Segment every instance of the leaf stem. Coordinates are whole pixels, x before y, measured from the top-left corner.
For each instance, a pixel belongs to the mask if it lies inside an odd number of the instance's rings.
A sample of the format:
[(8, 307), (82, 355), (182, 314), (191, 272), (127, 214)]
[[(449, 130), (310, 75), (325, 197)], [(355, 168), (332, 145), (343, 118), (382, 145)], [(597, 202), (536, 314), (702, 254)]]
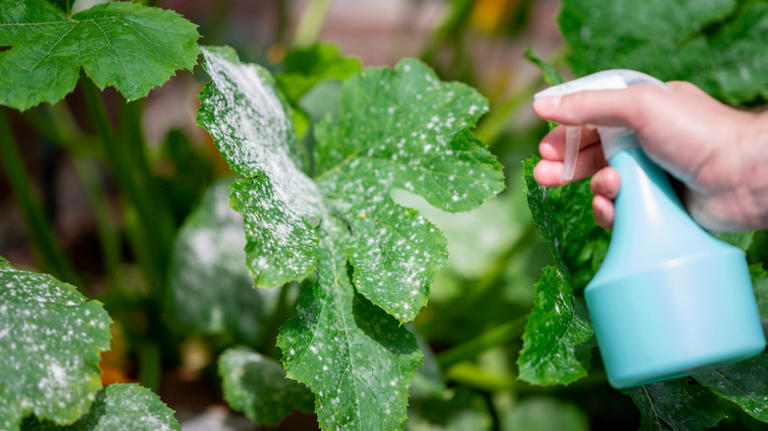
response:
[(297, 47), (305, 47), (315, 43), (326, 16), (331, 0), (310, 0), (298, 24), (293, 43)]
[[(144, 143), (136, 142), (137, 136), (140, 141), (140, 129), (134, 130), (141, 125), (136, 123), (136, 112), (121, 114), (121, 131), (125, 139), (117, 139), (99, 91), (89, 79), (85, 78), (81, 80), (87, 108), (102, 141), (105, 154), (112, 168), (119, 187), (125, 198), (124, 207), (125, 224), (134, 250), (141, 265), (151, 289), (152, 295), (160, 306), (164, 302), (165, 270), (172, 238), (172, 226), (165, 202), (153, 198), (147, 169), (137, 150), (130, 148)], [(137, 152), (131, 155), (132, 149)]]
[(43, 211), (29, 176), (17, 147), (4, 111), (0, 110), (0, 162), (19, 205), (24, 213), (27, 230), (35, 250), (44, 268), (62, 280), (78, 286), (82, 286), (76, 272), (67, 259), (61, 248), (50, 223)]
[(138, 379), (140, 384), (158, 393), (161, 379), (161, 356), (159, 347), (155, 343), (149, 342), (142, 342), (137, 346), (138, 372)]
[(121, 284), (120, 268), (121, 264), (121, 251), (119, 229), (111, 215), (107, 195), (101, 183), (97, 166), (98, 162), (87, 146), (83, 144), (87, 138), (82, 135), (72, 120), (71, 115), (65, 104), (60, 104), (52, 109), (49, 105), (43, 104), (36, 110), (32, 110), (25, 117), (30, 125), (42, 136), (44, 136), (68, 152), (76, 172), (83, 185), (94, 215), (99, 243), (104, 259), (106, 273), (111, 289), (118, 289)]
[(522, 334), (527, 320), (527, 316), (522, 316), (491, 329), (469, 340), (441, 353), (436, 356), (437, 361), (442, 368), (446, 369), (462, 361), (476, 357), (477, 355), (490, 349), (507, 343)]

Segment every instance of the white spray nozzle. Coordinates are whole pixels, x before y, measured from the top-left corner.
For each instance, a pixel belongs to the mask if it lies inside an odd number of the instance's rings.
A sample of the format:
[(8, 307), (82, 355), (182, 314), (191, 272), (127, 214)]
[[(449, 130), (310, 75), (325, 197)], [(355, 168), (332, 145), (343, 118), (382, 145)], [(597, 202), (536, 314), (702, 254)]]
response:
[[(599, 90), (622, 89), (639, 84), (651, 84), (666, 87), (664, 83), (653, 77), (640, 72), (622, 69), (600, 71), (599, 72), (543, 90), (534, 95), (534, 100), (548, 97), (561, 96), (587, 90)], [(566, 125), (566, 144), (564, 162), (564, 167), (561, 178), (565, 182), (573, 179), (580, 145), (583, 128), (596, 128), (600, 136), (606, 158), (625, 148), (617, 148), (610, 143), (630, 132), (625, 129), (612, 127), (598, 127), (587, 125)]]

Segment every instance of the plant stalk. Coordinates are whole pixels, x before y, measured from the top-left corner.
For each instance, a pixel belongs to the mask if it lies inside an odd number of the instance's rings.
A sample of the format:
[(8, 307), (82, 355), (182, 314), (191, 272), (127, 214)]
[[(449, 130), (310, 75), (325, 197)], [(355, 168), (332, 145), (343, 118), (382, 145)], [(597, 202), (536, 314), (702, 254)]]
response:
[[(165, 202), (154, 198), (147, 169), (138, 149), (131, 148), (142, 144), (136, 137), (140, 140), (140, 129), (131, 131), (131, 128), (140, 127), (140, 124), (123, 124), (122, 134), (126, 139), (118, 139), (109, 120), (105, 106), (98, 89), (88, 78), (81, 79), (87, 108), (102, 141), (105, 154), (112, 168), (119, 187), (125, 198), (124, 209), (126, 228), (137, 256), (151, 289), (151, 294), (161, 307), (164, 300), (165, 274), (165, 266), (173, 237), (172, 222)], [(125, 123), (126, 117), (139, 115), (131, 112), (123, 117)]]
[(446, 369), (462, 361), (471, 359), (484, 352), (492, 348), (505, 344), (521, 335), (527, 321), (527, 316), (522, 316), (491, 329), (469, 340), (441, 353), (436, 356), (437, 361), (442, 368)]
[(118, 289), (121, 284), (120, 270), (121, 262), (121, 251), (119, 230), (110, 213), (107, 195), (101, 183), (97, 166), (97, 159), (92, 154), (92, 146), (84, 145), (87, 140), (77, 128), (66, 105), (60, 104), (52, 108), (44, 104), (36, 110), (31, 110), (25, 117), (30, 125), (40, 134), (68, 152), (76, 172), (83, 185), (94, 215), (99, 243), (104, 259), (106, 273), (111, 289)]
[(62, 280), (81, 287), (79, 278), (61, 248), (50, 223), (43, 211), (36, 193), (17, 147), (4, 111), (0, 110), (0, 162), (19, 205), (24, 214), (28, 234), (39, 259), (46, 270)]
[(293, 43), (294, 47), (304, 47), (309, 46), (315, 43), (324, 22), (331, 0), (310, 0), (298, 24)]

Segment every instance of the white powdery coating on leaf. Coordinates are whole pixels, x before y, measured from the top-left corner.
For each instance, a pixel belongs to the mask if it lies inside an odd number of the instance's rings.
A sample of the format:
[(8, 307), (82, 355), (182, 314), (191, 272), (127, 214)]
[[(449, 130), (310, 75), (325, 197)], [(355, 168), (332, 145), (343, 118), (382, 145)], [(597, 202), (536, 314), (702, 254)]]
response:
[(150, 390), (135, 384), (113, 384), (106, 387), (98, 394), (90, 412), (82, 418), (74, 425), (77, 430), (95, 431), (180, 431), (180, 427), (173, 414), (173, 410), (169, 408)]
[(343, 226), (326, 226), (331, 231), (325, 233), (321, 242), (317, 281), (313, 287), (304, 289), (298, 300), (296, 317), (288, 321), (281, 329), (277, 344), (283, 353), (282, 361), (291, 376), (304, 383), (316, 394), (315, 409), (322, 429), (356, 430), (401, 429), (405, 421), (409, 384), (421, 360), (421, 353), (412, 334), (392, 317), (356, 293), (347, 275)]
[(319, 219), (322, 209), (321, 197), (313, 181), (302, 172), (293, 126), (274, 88), (270, 75), (257, 65), (240, 63), (232, 52), (203, 49), (207, 69), (212, 81), (201, 93), (201, 109), (198, 114), (198, 121), (209, 131), (225, 159), (234, 171), (246, 177), (233, 185), (232, 206), (244, 215), (248, 264), (258, 286), (274, 286), (306, 277), (314, 268), (317, 238), (312, 226)]
[(207, 102), (207, 108), (211, 109), (219, 122), (205, 125), (214, 138), (227, 135), (228, 139), (216, 139), (217, 144), (233, 170), (247, 177), (252, 177), (260, 173), (268, 177), (272, 185), (274, 197), (296, 213), (303, 215), (319, 215), (320, 197), (314, 182), (299, 169), (291, 155), (290, 143), (295, 140), (292, 124), (266, 75), (256, 65), (230, 62), (214, 52), (203, 49), (206, 60), (207, 70), (217, 90)]
[(19, 420), (29, 414), (62, 423), (72, 422), (85, 412), (100, 386), (98, 363), (100, 358), (99, 352), (108, 349), (110, 320), (105, 310), (97, 302), (89, 302), (72, 287), (46, 275), (17, 270), (0, 262), (0, 423), (0, 429), (17, 430)]
[(317, 126), (318, 185), (330, 203), (351, 227), (353, 240), (347, 253), (354, 270), (354, 283), (360, 293), (401, 321), (411, 321), (426, 303), (432, 278), (447, 259), (445, 238), (435, 226), (418, 214), (394, 203), (389, 195), (394, 189), (401, 189), (422, 196), (432, 205), (447, 211), (465, 211), (478, 206), (503, 188), (503, 176), (500, 166), (484, 145), (468, 131), (487, 109), (487, 102), (480, 94), (463, 84), (441, 82), (427, 66), (415, 60), (404, 60), (394, 69), (370, 69), (343, 84), (338, 122), (334, 123), (326, 119)]

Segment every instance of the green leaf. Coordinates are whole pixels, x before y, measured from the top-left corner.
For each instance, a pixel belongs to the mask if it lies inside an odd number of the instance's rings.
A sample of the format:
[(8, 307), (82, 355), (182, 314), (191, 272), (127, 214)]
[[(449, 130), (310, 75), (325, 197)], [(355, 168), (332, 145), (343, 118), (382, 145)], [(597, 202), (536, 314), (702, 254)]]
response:
[(640, 70), (663, 80), (689, 80), (709, 93), (732, 103), (741, 103), (751, 101), (760, 96), (768, 98), (768, 47), (762, 42), (768, 39), (768, 4), (759, 1), (709, 0), (704, 2), (695, 0), (673, 1), (656, 0), (639, 4), (631, 0), (605, 2), (598, 0), (565, 0), (559, 19), (561, 31), (571, 49), (569, 60), (574, 72), (578, 76), (605, 69), (624, 68)]
[(201, 108), (198, 112), (198, 123), (207, 129), (225, 159), (233, 170), (244, 177), (233, 184), (231, 205), (243, 215), (247, 240), (246, 251), (248, 265), (257, 286), (271, 287), (307, 277), (315, 270), (317, 235), (313, 227), (318, 223), (322, 208), (319, 193), (314, 182), (300, 170), (301, 159), (296, 149), (296, 138), (285, 108), (273, 88), (274, 82), (268, 72), (259, 66), (241, 63), (231, 48), (205, 47), (203, 51), (206, 69), (212, 80), (200, 93)]
[(298, 101), (298, 105), (302, 112), (306, 114), (311, 122), (317, 122), (329, 115), (335, 114), (338, 110), (341, 92), (342, 82), (331, 80), (327, 80), (319, 83), (308, 92)]
[[(434, 205), (449, 211), (469, 210), (504, 188), (501, 167), (487, 149), (467, 130), (487, 108), (485, 100), (473, 90), (461, 84), (440, 82), (428, 67), (414, 60), (403, 60), (396, 69), (371, 69), (343, 83), (337, 115), (327, 116), (316, 130), (318, 176), (312, 180), (302, 172), (298, 147), (284, 103), (274, 89), (272, 80), (263, 68), (239, 62), (231, 48), (203, 48), (203, 54), (212, 80), (202, 92), (198, 122), (208, 129), (231, 168), (245, 177), (233, 185), (232, 206), (244, 215), (249, 267), (260, 285), (302, 279), (317, 269), (319, 281), (299, 296), (299, 316), (283, 327), (278, 340), (287, 374), (306, 384), (316, 394), (316, 407), (321, 425), (326, 428), (393, 428), (403, 425), (408, 386), (421, 357), (412, 335), (385, 311), (403, 321), (411, 320), (426, 302), (429, 284), (445, 258), (445, 240), (440, 232), (415, 211), (396, 204), (389, 195), (398, 187), (421, 195)], [(318, 245), (318, 230), (323, 232), (323, 241)]]
[(368, 69), (343, 84), (337, 123), (328, 117), (316, 127), (318, 184), (330, 205), (351, 228), (352, 238), (347, 254), (354, 269), (353, 280), (359, 292), (402, 321), (411, 320), (426, 302), (429, 284), (446, 259), (444, 237), (434, 226), (416, 212), (396, 205), (389, 196), (393, 189), (403, 189), (421, 196), (437, 208), (453, 212), (470, 210), (504, 189), (501, 167), (484, 145), (468, 131), (487, 109), (487, 101), (471, 88), (459, 83), (442, 83), (427, 66), (415, 60), (402, 60), (394, 70), (383, 68)]
[(349, 240), (342, 226), (324, 225), (318, 265), (318, 279), (314, 286), (305, 288), (298, 299), (298, 316), (290, 320), (281, 328), (277, 343), (283, 354), (282, 360), (290, 377), (306, 384), (317, 395), (315, 409), (322, 429), (401, 429), (406, 418), (408, 388), (422, 357), (415, 338), (404, 326), (356, 292), (349, 278), (343, 240)]
[(50, 3), (69, 15), (72, 8), (73, 3), (76, 1), (72, 0), (50, 0)]
[(233, 409), (244, 412), (247, 417), (260, 424), (269, 425), (276, 424), (295, 409), (310, 413), (313, 409), (313, 396), (305, 386), (286, 378), (286, 374), (282, 366), (271, 358), (265, 357), (246, 347), (237, 347), (226, 350), (218, 359), (219, 374), (222, 379), (223, 394), (225, 399)]
[(757, 357), (730, 365), (699, 373), (694, 376), (697, 381), (711, 390), (718, 395), (738, 405), (748, 414), (761, 421), (768, 422), (768, 354), (764, 353)]
[(591, 345), (586, 344), (592, 337), (593, 329), (583, 312), (577, 312), (570, 283), (565, 273), (551, 266), (543, 267), (543, 274), (536, 286), (534, 307), (529, 316), (523, 336), (523, 347), (518, 358), (519, 378), (530, 383), (540, 385), (567, 384), (586, 376), (589, 366)]
[(11, 46), (9, 50), (0, 53), (0, 104), (24, 110), (43, 102), (56, 103), (74, 89), (82, 68), (100, 89), (113, 86), (130, 101), (146, 96), (151, 89), (165, 82), (179, 69), (192, 69), (198, 54), (196, 26), (174, 12), (127, 2), (117, 2), (98, 5), (69, 17), (65, 13), (42, 0), (0, 0), (0, 46)]
[(30, 414), (62, 424), (71, 423), (87, 411), (101, 385), (99, 368), (100, 352), (109, 349), (111, 320), (99, 302), (86, 300), (75, 288), (48, 275), (17, 270), (5, 261), (0, 263), (0, 377), (0, 430), (17, 430), (21, 419)]
[(161, 401), (158, 396), (148, 389), (135, 384), (111, 384), (98, 392), (89, 412), (72, 425), (66, 426), (57, 425), (53, 423), (32, 418), (25, 420), (23, 431), (173, 431), (181, 431), (180, 427), (174, 416), (174, 412)]
[(623, 391), (631, 397), (640, 410), (642, 421), (641, 431), (659, 431), (663, 430), (680, 431), (697, 431), (712, 427), (718, 424), (726, 416), (719, 406), (717, 398), (709, 390), (693, 383), (687, 378), (650, 384)]
[(109, 348), (109, 327), (111, 320), (99, 302), (86, 300), (73, 286), (62, 282), (49, 275), (17, 270), (4, 260), (0, 264), (0, 348), (0, 409), (0, 429), (17, 430), (20, 419), (30, 414), (62, 424), (70, 423), (86, 412), (101, 384), (98, 365), (101, 352)]
[(564, 264), (573, 278), (575, 289), (580, 290), (590, 281), (603, 257), (610, 240), (609, 233), (597, 225), (593, 217), (591, 206), (592, 198), (588, 178), (562, 187), (554, 187), (546, 188), (537, 184), (533, 176), (533, 169), (539, 159), (535, 157), (524, 161), (524, 174), (528, 196), (528, 204), (535, 225), (544, 238), (548, 241), (557, 265)]
[(531, 46), (527, 46), (524, 54), (524, 58), (530, 61), (540, 69), (543, 78), (546, 83), (552, 86), (558, 85), (565, 82), (564, 78), (549, 64), (543, 60), (536, 54)]
[(574, 431), (585, 431), (590, 430), (586, 414), (575, 405), (552, 398), (540, 397), (534, 397), (525, 399), (517, 403), (511, 408), (504, 412), (502, 430), (507, 431), (559, 431), (563, 430)]
[[(524, 58), (530, 61), (540, 69), (543, 78), (546, 83), (552, 86), (561, 84), (566, 81), (564, 79), (550, 64), (539, 58), (537, 54), (533, 50), (531, 46), (527, 46), (524, 54)], [(548, 120), (547, 122), (550, 130), (554, 129), (559, 124)]]
[(360, 59), (353, 57), (343, 57), (336, 45), (321, 43), (306, 47), (299, 48), (289, 51), (283, 61), (284, 70), (276, 75), (277, 85), (292, 105), (297, 105), (301, 98), (320, 82), (328, 79), (337, 80), (344, 80), (358, 73), (362, 67)]
[[(469, 210), (504, 188), (501, 167), (483, 145), (467, 131), (487, 108), (485, 100), (473, 90), (459, 83), (441, 83), (430, 69), (415, 60), (403, 60), (396, 69), (371, 69), (343, 84), (337, 125), (328, 116), (315, 131), (318, 142), (318, 175), (314, 183), (296, 167), (296, 159), (290, 157), (295, 140), (289, 120), (271, 85), (267, 72), (254, 65), (240, 64), (232, 51), (204, 49), (204, 54), (212, 81), (201, 94), (202, 107), (197, 121), (207, 128), (233, 169), (249, 178), (236, 182), (232, 205), (245, 216), (249, 263), (259, 285), (277, 284), (306, 277), (314, 269), (316, 235), (314, 227), (324, 211), (342, 218), (350, 227), (353, 239), (347, 249), (358, 291), (402, 321), (412, 320), (427, 300), (429, 283), (445, 260), (445, 239), (435, 227), (414, 211), (396, 205), (389, 196), (393, 188), (402, 188), (421, 195), (437, 207), (451, 211)], [(262, 277), (273, 283), (260, 283)]]
[(229, 206), (230, 179), (223, 179), (213, 184), (205, 193), (197, 208), (188, 216), (177, 235), (170, 270), (169, 282), (172, 301), (169, 311), (181, 325), (192, 332), (208, 335), (233, 334), (236, 338), (251, 342), (257, 341), (261, 333), (262, 326), (272, 309), (275, 299), (275, 291), (254, 288), (248, 269), (245, 263), (243, 218)]
[(531, 383), (544, 385), (557, 384), (567, 384), (587, 375), (590, 357), (592, 328), (584, 311), (577, 307), (573, 285), (583, 287), (593, 276), (602, 257), (594, 255), (607, 249), (608, 238), (606, 232), (595, 224), (591, 211), (591, 195), (586, 181), (580, 181), (561, 188), (544, 188), (536, 183), (532, 174), (537, 158), (530, 158), (524, 164), (529, 207), (536, 227), (549, 244), (555, 261), (555, 267), (545, 267), (540, 280), (536, 285), (535, 301), (523, 337), (524, 344), (517, 362), (520, 372), (520, 378)]
[(715, 236), (719, 239), (746, 251), (750, 248), (753, 242), (755, 231), (748, 231), (746, 232), (736, 232), (720, 233), (716, 233)]

